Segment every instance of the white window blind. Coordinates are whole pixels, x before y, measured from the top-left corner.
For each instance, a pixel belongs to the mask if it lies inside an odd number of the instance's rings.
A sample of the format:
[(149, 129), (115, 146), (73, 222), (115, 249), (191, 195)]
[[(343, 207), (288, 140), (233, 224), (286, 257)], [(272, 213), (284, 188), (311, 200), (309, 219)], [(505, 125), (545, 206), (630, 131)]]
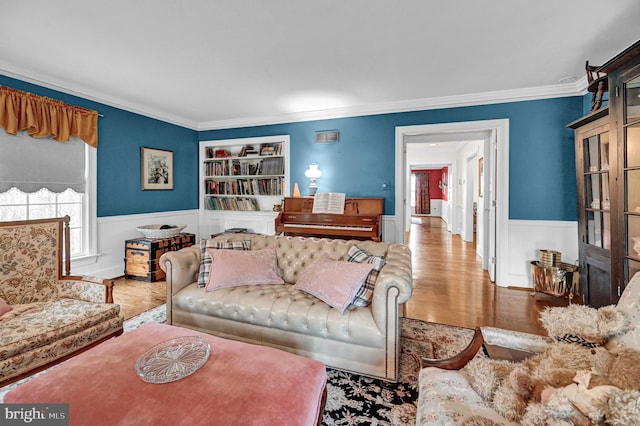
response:
[(44, 188), (56, 193), (60, 193), (70, 188), (79, 193), (85, 193), (85, 142), (72, 136), (68, 142), (58, 142), (48, 138), (38, 139), (28, 136), (27, 131), (21, 131), (15, 136), (7, 134), (0, 127), (0, 193), (7, 191), (14, 186), (25, 193), (32, 193)]

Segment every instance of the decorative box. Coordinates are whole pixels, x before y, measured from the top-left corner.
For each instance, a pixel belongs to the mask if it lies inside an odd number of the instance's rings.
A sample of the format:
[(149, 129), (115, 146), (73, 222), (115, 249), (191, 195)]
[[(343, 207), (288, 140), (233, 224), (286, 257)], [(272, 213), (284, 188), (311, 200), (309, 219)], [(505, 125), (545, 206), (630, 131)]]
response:
[(164, 271), (160, 268), (159, 261), (161, 255), (166, 252), (171, 251), (176, 251), (195, 244), (195, 234), (186, 233), (182, 233), (177, 236), (159, 239), (151, 238), (141, 238), (125, 240), (125, 278), (143, 281), (152, 282), (164, 279), (166, 275)]

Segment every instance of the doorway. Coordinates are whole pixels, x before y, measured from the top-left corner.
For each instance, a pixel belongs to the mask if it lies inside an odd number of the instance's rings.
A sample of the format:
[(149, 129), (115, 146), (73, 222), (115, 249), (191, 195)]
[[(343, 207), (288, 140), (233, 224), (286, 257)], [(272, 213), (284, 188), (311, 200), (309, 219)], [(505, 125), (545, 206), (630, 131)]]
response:
[[(405, 242), (405, 236), (410, 226), (409, 187), (409, 165), (407, 157), (407, 144), (415, 143), (430, 138), (444, 142), (466, 141), (480, 138), (486, 141), (483, 145), (482, 152), (484, 176), (482, 182), (478, 183), (484, 190), (484, 202), (482, 206), (482, 220), (478, 222), (478, 227), (482, 229), (485, 237), (482, 242), (483, 268), (488, 271), (492, 281), (501, 286), (506, 286), (507, 261), (509, 236), (508, 231), (508, 177), (509, 119), (448, 123), (428, 125), (404, 126), (396, 128), (396, 169), (395, 230), (397, 241)], [(452, 201), (451, 216), (454, 229), (458, 234), (462, 226), (464, 193), (462, 189), (462, 177), (456, 171), (455, 163), (450, 180)]]

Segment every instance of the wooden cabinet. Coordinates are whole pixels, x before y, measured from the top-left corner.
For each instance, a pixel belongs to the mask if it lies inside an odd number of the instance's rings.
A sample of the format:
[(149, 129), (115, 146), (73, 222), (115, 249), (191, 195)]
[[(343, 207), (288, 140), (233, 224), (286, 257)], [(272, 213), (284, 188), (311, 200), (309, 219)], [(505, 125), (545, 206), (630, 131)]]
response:
[(612, 192), (615, 192), (615, 179), (611, 176), (612, 162), (615, 158), (611, 155), (612, 147), (610, 140), (608, 108), (603, 108), (569, 125), (575, 129), (576, 168), (578, 203), (579, 270), (579, 289), (585, 303), (592, 306), (602, 306), (610, 303), (612, 298), (611, 273)]
[(125, 278), (130, 279), (152, 282), (164, 279), (166, 276), (165, 272), (160, 268), (159, 261), (161, 255), (166, 252), (171, 251), (176, 251), (195, 244), (195, 234), (186, 233), (182, 233), (177, 236), (159, 239), (151, 238), (138, 238), (125, 241)]
[(594, 112), (568, 125), (575, 130), (578, 213), (580, 286), (586, 304), (597, 307), (616, 303), (625, 287), (633, 275), (640, 270), (640, 45), (639, 41), (597, 69), (608, 74), (609, 105)]
[(616, 143), (618, 163), (617, 168), (617, 185), (615, 199), (616, 218), (611, 240), (615, 242), (612, 249), (612, 280), (618, 291), (616, 301), (633, 275), (640, 270), (640, 40), (623, 52), (605, 64), (600, 68), (609, 76), (609, 105), (611, 124), (611, 137)]
[(261, 232), (273, 229), (273, 221), (278, 213), (273, 211), (274, 205), (281, 204), (283, 199), (288, 196), (290, 191), (289, 174), (289, 135), (225, 140), (200, 141), (200, 170), (199, 175), (200, 195), (201, 228), (207, 235), (221, 232), (228, 228), (239, 227), (246, 227), (252, 232)]

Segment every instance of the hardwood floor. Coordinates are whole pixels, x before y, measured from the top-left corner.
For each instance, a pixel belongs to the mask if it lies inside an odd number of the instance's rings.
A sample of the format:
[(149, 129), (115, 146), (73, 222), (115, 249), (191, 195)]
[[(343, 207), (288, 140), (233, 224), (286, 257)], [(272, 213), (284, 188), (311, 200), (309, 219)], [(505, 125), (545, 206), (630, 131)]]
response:
[(538, 321), (539, 312), (547, 306), (564, 306), (568, 301), (541, 294), (531, 295), (531, 289), (510, 288), (500, 287), (490, 282), (488, 273), (482, 269), (481, 259), (475, 252), (475, 244), (463, 241), (459, 235), (453, 235), (447, 231), (445, 222), (439, 217), (422, 217), (421, 223), (412, 223), (408, 243), (412, 251), (412, 261), (414, 290), (413, 295), (405, 307), (405, 315), (410, 318), (471, 328), (478, 326), (492, 326), (513, 330), (538, 334), (547, 334)]
[(146, 311), (166, 302), (166, 281), (148, 282), (127, 279), (121, 277), (116, 279), (113, 291), (114, 302), (120, 305), (121, 312), (126, 320), (127, 319)]
[[(412, 260), (414, 287), (413, 296), (405, 307), (405, 315), (410, 318), (471, 328), (483, 325), (539, 334), (546, 334), (538, 321), (539, 312), (547, 306), (565, 306), (567, 301), (540, 294), (531, 297), (531, 290), (499, 287), (490, 282), (487, 272), (482, 270), (480, 257), (476, 255), (474, 243), (466, 243), (457, 235), (451, 235), (446, 229), (446, 225), (439, 217), (424, 217), (421, 224), (412, 223), (408, 244), (412, 251)], [(127, 319), (133, 316), (166, 302), (166, 282), (160, 281), (151, 283), (121, 278), (117, 278), (114, 290), (114, 299)]]

